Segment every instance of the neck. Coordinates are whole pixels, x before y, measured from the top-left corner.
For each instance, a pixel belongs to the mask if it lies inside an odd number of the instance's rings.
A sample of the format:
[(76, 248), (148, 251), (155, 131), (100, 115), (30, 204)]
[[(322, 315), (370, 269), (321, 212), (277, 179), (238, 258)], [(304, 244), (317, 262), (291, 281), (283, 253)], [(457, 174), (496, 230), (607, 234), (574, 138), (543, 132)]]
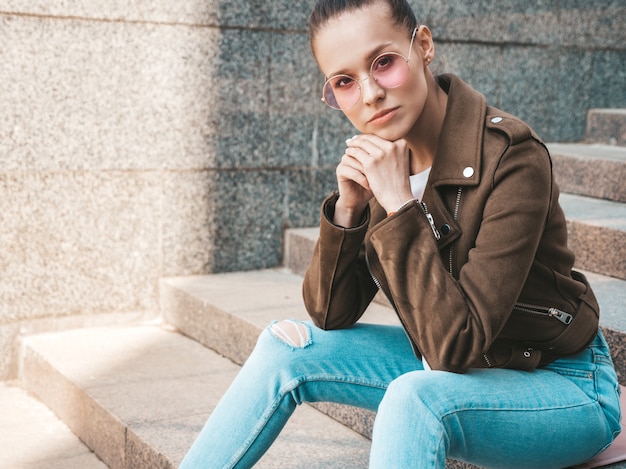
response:
[(432, 74), (428, 73), (427, 80), (429, 91), (422, 113), (409, 133), (405, 138), (408, 142), (411, 153), (410, 170), (411, 174), (416, 174), (423, 171), (432, 166), (436, 154), (439, 138), (445, 117), (448, 96), (436, 82)]

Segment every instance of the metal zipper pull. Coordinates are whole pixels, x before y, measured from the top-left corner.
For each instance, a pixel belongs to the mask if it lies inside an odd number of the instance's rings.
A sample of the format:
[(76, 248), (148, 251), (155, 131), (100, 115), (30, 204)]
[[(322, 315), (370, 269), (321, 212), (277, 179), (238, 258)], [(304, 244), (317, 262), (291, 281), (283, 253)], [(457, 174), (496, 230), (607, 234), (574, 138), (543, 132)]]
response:
[(549, 308), (549, 312), (550, 316), (554, 317), (560, 321), (564, 324), (568, 325), (572, 322), (573, 316), (568, 313), (567, 313), (556, 308)]
[(432, 216), (429, 212), (427, 206), (424, 202), (420, 202), (420, 205), (430, 225), (436, 240), (440, 240), (441, 236), (436, 227), (435, 226), (434, 220)]

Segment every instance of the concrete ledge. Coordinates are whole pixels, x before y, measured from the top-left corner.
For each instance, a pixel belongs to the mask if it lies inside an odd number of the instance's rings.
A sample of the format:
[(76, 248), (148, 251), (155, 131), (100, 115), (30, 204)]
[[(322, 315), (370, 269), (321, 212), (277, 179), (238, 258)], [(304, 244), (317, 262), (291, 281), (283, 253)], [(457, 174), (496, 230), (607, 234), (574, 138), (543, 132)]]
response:
[(592, 109), (588, 111), (587, 120), (586, 139), (589, 142), (605, 143), (611, 145), (617, 145), (626, 146), (626, 109)]
[(584, 269), (626, 280), (626, 204), (622, 203), (568, 194), (562, 194), (560, 200), (561, 205), (566, 214), (568, 226), (568, 244), (576, 255), (576, 266), (580, 269)]
[(626, 186), (624, 182), (626, 178), (626, 147), (597, 144), (561, 144), (553, 143), (548, 145), (553, 161), (555, 177), (562, 192), (606, 199), (617, 201), (626, 202)]
[[(112, 469), (173, 469), (177, 467), (213, 409), (239, 369), (235, 364), (203, 346), (176, 333), (154, 325), (88, 329), (32, 336), (24, 340), (24, 366), (22, 378), (28, 389), (58, 415)], [(304, 469), (321, 469), (327, 467), (358, 468), (367, 467), (370, 441), (307, 405), (298, 409), (272, 448), (255, 467), (264, 468), (286, 467)]]
[(15, 383), (0, 383), (0, 432), (2, 443), (2, 451), (0, 451), (0, 468), (20, 469), (107, 469), (106, 465), (77, 438), (64, 423), (59, 420), (50, 410)]

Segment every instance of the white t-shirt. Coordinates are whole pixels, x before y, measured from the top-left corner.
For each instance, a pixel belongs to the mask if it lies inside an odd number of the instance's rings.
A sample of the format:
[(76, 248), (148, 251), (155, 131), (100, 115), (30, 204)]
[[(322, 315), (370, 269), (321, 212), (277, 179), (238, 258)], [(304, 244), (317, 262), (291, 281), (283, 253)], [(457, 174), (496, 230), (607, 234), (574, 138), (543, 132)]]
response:
[(419, 201), (421, 201), (424, 193), (431, 169), (431, 166), (425, 170), (419, 173), (410, 176), (411, 192), (412, 190), (413, 197)]

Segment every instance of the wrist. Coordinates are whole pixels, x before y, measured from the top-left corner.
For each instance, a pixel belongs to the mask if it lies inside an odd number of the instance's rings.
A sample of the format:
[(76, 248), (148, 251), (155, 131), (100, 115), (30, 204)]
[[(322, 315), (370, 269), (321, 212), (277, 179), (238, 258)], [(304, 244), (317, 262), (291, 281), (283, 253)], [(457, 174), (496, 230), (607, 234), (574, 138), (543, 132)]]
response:
[(394, 210), (390, 211), (387, 212), (387, 217), (391, 217), (392, 216), (396, 213), (401, 210), (408, 205), (415, 201), (415, 199), (414, 198), (410, 198), (410, 199), (406, 201), (399, 206)]
[(346, 206), (342, 203), (341, 196), (336, 202), (333, 217), (333, 224), (346, 228), (351, 228), (360, 224), (365, 207), (357, 208)]

